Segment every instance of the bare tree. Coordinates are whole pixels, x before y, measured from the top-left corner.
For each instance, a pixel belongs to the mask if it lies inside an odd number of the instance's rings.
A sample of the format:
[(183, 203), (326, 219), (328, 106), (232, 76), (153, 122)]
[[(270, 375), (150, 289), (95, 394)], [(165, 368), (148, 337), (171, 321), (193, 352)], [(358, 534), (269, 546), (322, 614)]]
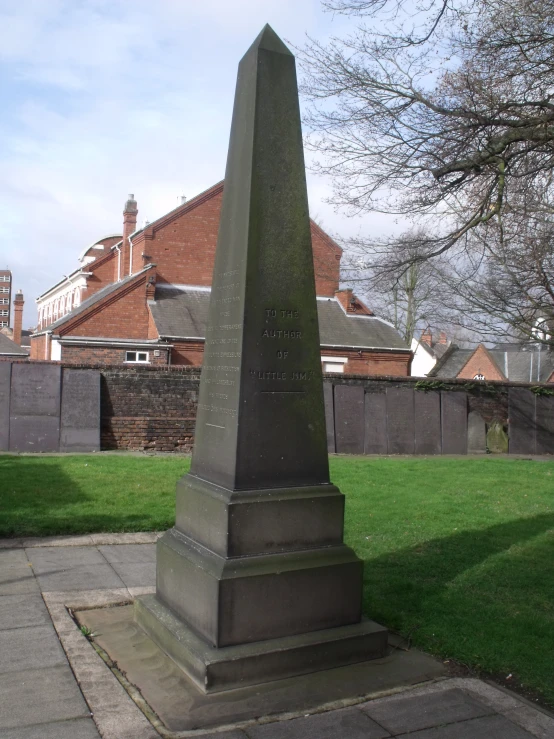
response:
[(533, 340), (552, 346), (554, 333), (554, 203), (548, 198), (549, 188), (548, 184), (540, 190), (536, 187), (524, 191), (507, 202), (502, 217), (490, 222), (486, 228), (476, 230), (467, 237), (467, 248), (453, 252), (448, 260), (448, 270), (443, 273), (443, 281), (450, 291), (452, 309), (449, 316), (452, 323), (477, 330), (485, 340), (499, 339), (523, 341)]
[[(409, 346), (417, 331), (441, 328), (444, 321), (444, 300), (445, 278), (449, 274), (445, 264), (439, 272), (436, 262), (418, 260), (420, 250), (428, 238), (427, 232), (415, 230), (401, 235), (396, 242), (394, 251), (382, 250), (373, 243), (361, 238), (350, 239), (345, 245), (347, 249), (342, 270), (343, 279), (350, 284), (355, 284), (358, 292), (363, 295), (374, 312), (392, 323)], [(406, 264), (399, 268), (397, 264), (399, 259)]]
[[(306, 118), (310, 146), (318, 155), (314, 169), (334, 178), (333, 202), (354, 212), (384, 211), (410, 217), (427, 226), (427, 239), (418, 246), (417, 262), (444, 253), (456, 246), (475, 247), (469, 235), (478, 232), (477, 242), (482, 241), (493, 223), (495, 228), (518, 193), (544, 182), (554, 163), (554, 0), (429, 0), (424, 9), (408, 0), (325, 0), (328, 10), (359, 17), (358, 30), (350, 36), (323, 44), (311, 38), (299, 55), (304, 77), (302, 89), (309, 106)], [(413, 264), (412, 255), (404, 256), (397, 252), (397, 266)]]

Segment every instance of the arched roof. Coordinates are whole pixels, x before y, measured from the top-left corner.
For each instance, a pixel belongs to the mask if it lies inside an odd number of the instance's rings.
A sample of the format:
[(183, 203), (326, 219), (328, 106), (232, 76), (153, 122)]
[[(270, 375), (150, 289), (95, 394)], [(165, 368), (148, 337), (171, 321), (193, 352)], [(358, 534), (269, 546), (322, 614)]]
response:
[(116, 238), (120, 239), (122, 238), (121, 234), (108, 234), (103, 236), (85, 248), (80, 254), (78, 258), (79, 261), (82, 261), (88, 251), (101, 242), (107, 239), (112, 238)]

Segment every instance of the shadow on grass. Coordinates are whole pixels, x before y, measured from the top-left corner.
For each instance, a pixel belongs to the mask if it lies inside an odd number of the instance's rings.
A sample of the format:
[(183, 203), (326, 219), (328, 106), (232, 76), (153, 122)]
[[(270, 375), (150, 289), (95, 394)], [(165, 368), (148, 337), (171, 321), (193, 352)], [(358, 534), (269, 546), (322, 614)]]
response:
[(365, 560), (364, 589), (364, 607), (372, 618), (407, 636), (412, 636), (414, 644), (442, 657), (450, 657), (487, 672), (506, 675), (512, 673), (545, 696), (550, 705), (554, 705), (554, 686), (552, 682), (552, 660), (554, 653), (554, 580), (551, 575), (554, 558), (554, 514), (546, 513), (504, 523), (478, 531), (465, 531)]
[[(435, 597), (445, 590), (455, 578), (485, 562), (492, 557), (506, 552), (515, 545), (522, 544), (554, 528), (554, 514), (545, 513), (496, 525), (483, 530), (462, 531), (448, 537), (431, 540), (412, 547), (395, 551), (381, 557), (365, 559), (365, 586), (370, 588), (366, 595), (369, 604), (373, 599), (372, 590), (378, 590), (381, 598), (401, 603), (404, 608), (416, 613), (429, 597)], [(554, 547), (554, 535), (551, 542)], [(399, 584), (403, 588), (398, 592)]]
[[(73, 463), (66, 457), (1, 455), (0, 460), (0, 537), (34, 536), (99, 532), (139, 531), (157, 528), (168, 528), (172, 523), (171, 515), (155, 496), (149, 499), (148, 495), (130, 497), (124, 483), (114, 480), (108, 470), (104, 473), (94, 465), (96, 461), (93, 457), (88, 465), (84, 457)], [(90, 466), (91, 477), (86, 486), (79, 481), (81, 469)]]

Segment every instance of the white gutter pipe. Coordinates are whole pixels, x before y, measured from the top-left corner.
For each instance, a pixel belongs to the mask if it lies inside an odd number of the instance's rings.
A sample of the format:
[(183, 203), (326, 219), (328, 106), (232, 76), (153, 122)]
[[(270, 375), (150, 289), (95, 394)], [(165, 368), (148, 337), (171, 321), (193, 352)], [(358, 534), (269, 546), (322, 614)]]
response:
[(119, 246), (115, 244), (115, 249), (117, 250), (118, 254), (118, 274), (117, 281), (121, 281), (121, 250)]

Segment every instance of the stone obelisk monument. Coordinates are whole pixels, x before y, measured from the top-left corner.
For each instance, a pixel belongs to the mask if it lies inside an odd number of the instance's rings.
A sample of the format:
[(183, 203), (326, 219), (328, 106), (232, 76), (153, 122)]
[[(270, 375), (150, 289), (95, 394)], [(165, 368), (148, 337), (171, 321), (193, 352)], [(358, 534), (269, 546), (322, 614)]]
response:
[(318, 325), (304, 161), (294, 57), (270, 27), (266, 26), (240, 62), (233, 116), (198, 407), (194, 453), (190, 472), (177, 485), (176, 525), (157, 542), (157, 594), (136, 601), (135, 619), (205, 692), (218, 691), (380, 657), (386, 649), (387, 630), (361, 617), (362, 563), (343, 542), (344, 497), (329, 480)]

